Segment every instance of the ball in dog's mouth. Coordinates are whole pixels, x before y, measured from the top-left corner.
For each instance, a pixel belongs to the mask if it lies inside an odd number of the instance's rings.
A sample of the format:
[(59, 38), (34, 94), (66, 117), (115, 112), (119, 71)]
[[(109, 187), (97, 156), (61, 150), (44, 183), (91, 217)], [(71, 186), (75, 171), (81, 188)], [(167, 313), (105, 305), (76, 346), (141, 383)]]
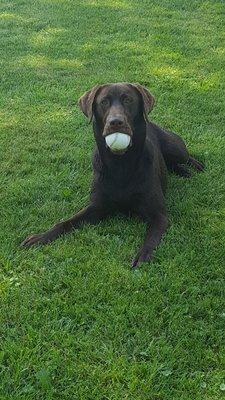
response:
[(119, 132), (115, 132), (111, 134), (106, 136), (105, 140), (107, 145), (110, 149), (111, 151), (119, 154), (123, 154), (129, 146), (131, 141), (131, 139), (130, 135), (123, 133)]

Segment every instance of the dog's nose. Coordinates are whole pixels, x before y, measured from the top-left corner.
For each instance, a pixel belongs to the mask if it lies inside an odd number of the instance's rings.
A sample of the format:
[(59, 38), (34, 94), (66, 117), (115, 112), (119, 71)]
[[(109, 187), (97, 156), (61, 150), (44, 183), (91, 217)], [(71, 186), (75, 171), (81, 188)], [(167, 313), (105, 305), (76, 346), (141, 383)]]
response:
[(124, 123), (125, 122), (121, 119), (117, 117), (118, 118), (114, 118), (110, 119), (109, 123), (111, 127), (121, 127)]

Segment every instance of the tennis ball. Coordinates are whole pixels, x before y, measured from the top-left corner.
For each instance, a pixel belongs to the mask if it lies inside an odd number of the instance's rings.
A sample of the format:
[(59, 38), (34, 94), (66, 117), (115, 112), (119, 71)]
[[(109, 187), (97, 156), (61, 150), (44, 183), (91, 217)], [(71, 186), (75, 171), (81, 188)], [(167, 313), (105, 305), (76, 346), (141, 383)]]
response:
[(115, 151), (123, 150), (127, 148), (129, 146), (131, 139), (132, 138), (128, 135), (123, 133), (117, 132), (116, 132), (109, 135), (107, 135), (105, 139), (106, 141), (107, 146), (111, 149)]

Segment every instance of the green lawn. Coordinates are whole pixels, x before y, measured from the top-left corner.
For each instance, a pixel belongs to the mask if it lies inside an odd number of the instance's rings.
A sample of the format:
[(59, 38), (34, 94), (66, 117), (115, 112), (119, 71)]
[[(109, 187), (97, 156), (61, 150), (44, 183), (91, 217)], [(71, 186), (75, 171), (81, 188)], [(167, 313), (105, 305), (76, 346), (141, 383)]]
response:
[[(0, 231), (1, 301), (0, 324), (0, 400), (96, 399), (101, 400), (221, 400), (225, 394), (225, 118), (224, 41), (225, 9), (223, 1), (151, 0), (34, 0), (2, 0), (0, 4), (0, 130)], [(151, 116), (154, 121), (180, 134), (185, 139), (192, 154), (206, 164), (205, 174), (196, 174), (188, 181), (170, 174), (167, 198), (170, 226), (161, 245), (155, 253), (154, 262), (143, 265), (137, 272), (130, 271), (130, 262), (143, 240), (145, 228), (141, 222), (117, 217), (94, 227), (87, 226), (45, 247), (22, 250), (18, 245), (28, 234), (41, 232), (59, 220), (70, 216), (87, 203), (91, 176), (91, 154), (94, 143), (91, 127), (76, 105), (80, 95), (95, 84), (116, 81), (138, 82), (147, 86), (158, 100)]]

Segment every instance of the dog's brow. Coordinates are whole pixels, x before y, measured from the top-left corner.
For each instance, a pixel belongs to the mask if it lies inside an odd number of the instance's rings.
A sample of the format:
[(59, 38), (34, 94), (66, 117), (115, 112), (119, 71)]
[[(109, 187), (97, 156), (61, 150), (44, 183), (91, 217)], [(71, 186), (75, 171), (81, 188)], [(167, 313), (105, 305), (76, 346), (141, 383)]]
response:
[(123, 98), (133, 98), (132, 94), (129, 92), (124, 92), (122, 93), (121, 93), (120, 97)]
[(108, 93), (103, 94), (105, 93), (100, 93), (98, 97), (97, 95), (97, 101), (100, 102), (104, 101), (105, 100), (110, 100), (110, 97)]

